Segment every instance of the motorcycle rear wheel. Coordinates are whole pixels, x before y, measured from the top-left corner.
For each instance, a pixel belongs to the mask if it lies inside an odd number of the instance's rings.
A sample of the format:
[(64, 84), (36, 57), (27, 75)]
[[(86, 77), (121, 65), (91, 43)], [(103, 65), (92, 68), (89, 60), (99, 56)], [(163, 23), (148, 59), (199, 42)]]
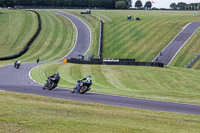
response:
[(87, 92), (88, 88), (87, 86), (83, 86), (82, 88), (81, 86), (80, 93), (81, 94), (85, 94), (83, 93)]

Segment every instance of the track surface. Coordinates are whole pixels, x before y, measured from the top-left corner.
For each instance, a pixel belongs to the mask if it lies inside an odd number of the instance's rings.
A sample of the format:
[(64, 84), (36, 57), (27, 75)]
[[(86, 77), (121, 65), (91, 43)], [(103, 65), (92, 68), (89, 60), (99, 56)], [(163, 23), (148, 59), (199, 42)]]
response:
[[(63, 12), (55, 11), (54, 12), (56, 13), (64, 16), (65, 17), (66, 17), (73, 23), (76, 28), (78, 34), (77, 35), (76, 44), (71, 52), (65, 57), (62, 59), (78, 58), (79, 55), (85, 55), (90, 46), (91, 40), (90, 34), (91, 34), (89, 29), (87, 25), (81, 20), (77, 17), (73, 15), (64, 13)], [(60, 61), (62, 61), (61, 59)]]
[[(42, 90), (42, 85), (39, 84), (33, 81), (29, 78), (29, 73), (32, 68), (39, 65), (45, 63), (24, 63), (18, 70), (13, 68), (13, 65), (11, 65), (0, 67), (0, 90), (3, 90), (13, 92), (32, 94), (40, 95), (41, 96), (54, 97), (63, 99), (67, 99), (81, 101), (98, 103), (119, 106), (124, 107), (128, 107), (144, 109), (163, 111), (182, 113), (200, 115), (200, 106), (198, 105), (184, 104), (178, 103), (166, 102), (150, 100), (134, 98), (116, 96), (101, 94), (91, 93), (87, 93), (83, 95), (70, 93), (70, 90), (58, 88), (52, 91), (47, 91)], [(90, 45), (87, 45), (88, 41), (80, 44), (85, 46), (86, 47), (84, 52), (82, 48), (80, 49), (75, 47), (79, 45), (77, 40), (76, 45), (72, 51), (70, 52), (76, 53), (80, 53), (79, 49), (83, 53), (86, 52)], [(69, 19), (73, 22), (77, 21), (77, 24), (81, 23), (84, 24), (81, 20), (76, 17), (72, 15), (70, 15)], [(79, 34), (78, 38), (84, 34), (90, 35), (89, 34), (87, 28)], [(69, 55), (64, 58), (67, 58), (75, 56), (77, 55), (73, 54), (69, 54)], [(67, 17), (68, 15), (64, 13), (58, 12), (56, 12)], [(79, 30), (78, 26), (74, 23), (74, 24), (77, 28), (78, 32)], [(90, 40), (87, 35), (87, 39), (83, 38), (87, 40)], [(84, 28), (80, 27), (81, 29)]]
[(189, 39), (194, 33), (199, 27), (200, 29), (200, 22), (192, 22), (181, 31), (168, 45), (168, 46), (164, 48), (161, 52), (161, 56), (160, 54), (158, 55), (157, 56), (153, 61), (154, 62), (160, 62), (165, 64), (163, 65), (169, 65), (169, 64), (179, 51)]

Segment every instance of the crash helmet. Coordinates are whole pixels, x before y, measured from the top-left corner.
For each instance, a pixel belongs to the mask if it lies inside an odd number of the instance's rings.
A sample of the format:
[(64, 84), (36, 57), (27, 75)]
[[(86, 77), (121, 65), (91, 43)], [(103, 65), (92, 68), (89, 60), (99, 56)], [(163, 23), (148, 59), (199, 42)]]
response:
[(91, 75), (86, 76), (89, 78), (91, 78)]
[(59, 72), (56, 72), (56, 75), (59, 75)]

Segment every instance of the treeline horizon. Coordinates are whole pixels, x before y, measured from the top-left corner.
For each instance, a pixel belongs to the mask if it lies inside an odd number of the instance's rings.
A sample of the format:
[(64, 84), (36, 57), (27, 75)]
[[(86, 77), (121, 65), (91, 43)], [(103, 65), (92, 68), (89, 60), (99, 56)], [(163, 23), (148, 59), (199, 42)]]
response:
[(0, 7), (13, 7), (17, 5), (24, 6), (58, 6), (75, 7), (83, 7), (100, 8), (111, 9), (115, 9), (116, 7), (116, 2), (121, 1), (122, 1), (127, 5), (125, 5), (127, 9), (131, 7), (132, 5), (132, 0), (0, 0)]

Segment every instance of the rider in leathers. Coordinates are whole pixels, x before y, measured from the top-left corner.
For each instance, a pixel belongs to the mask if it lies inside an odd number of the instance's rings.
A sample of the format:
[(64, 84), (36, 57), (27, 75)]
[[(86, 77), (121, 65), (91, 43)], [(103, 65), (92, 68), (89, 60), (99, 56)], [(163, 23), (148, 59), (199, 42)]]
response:
[(55, 78), (57, 80), (54, 80), (55, 84), (57, 85), (60, 79), (59, 73), (57, 71), (56, 73), (49, 77), (48, 78), (48, 79)]
[[(83, 86), (88, 86), (88, 89), (91, 89), (89, 87), (91, 86), (92, 82), (91, 76), (89, 74), (88, 76), (80, 80), (84, 80), (86, 81), (83, 81), (82, 87)], [(76, 88), (75, 86), (73, 91), (72, 89), (72, 93), (76, 92), (80, 92), (81, 81), (79, 80), (80, 81), (77, 81)]]

